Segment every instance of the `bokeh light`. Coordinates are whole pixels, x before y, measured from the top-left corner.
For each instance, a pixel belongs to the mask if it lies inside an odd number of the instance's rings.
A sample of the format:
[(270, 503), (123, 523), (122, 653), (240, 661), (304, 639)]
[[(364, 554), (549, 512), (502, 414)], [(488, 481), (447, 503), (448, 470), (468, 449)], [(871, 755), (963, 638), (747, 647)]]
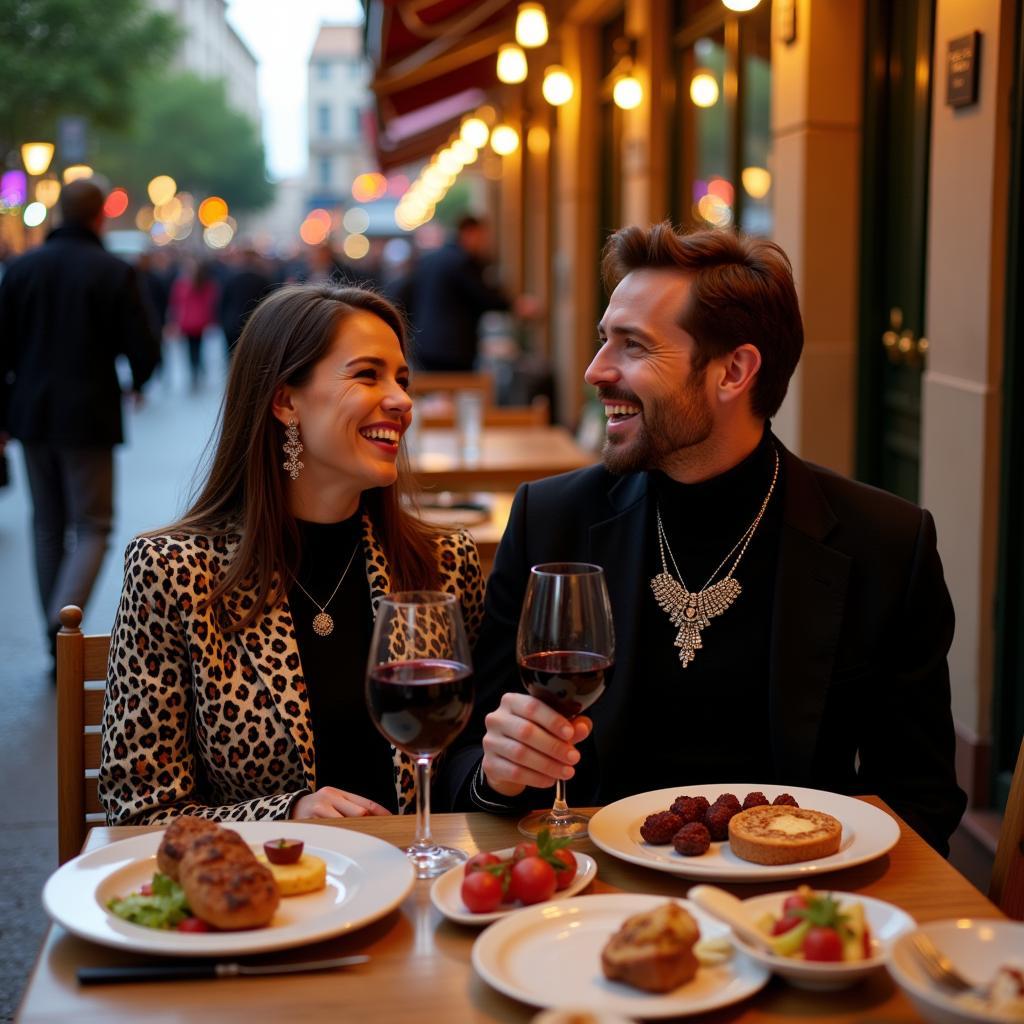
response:
[(542, 85), (542, 93), (546, 101), (553, 106), (560, 106), (570, 101), (574, 94), (574, 85), (571, 77), (565, 69), (558, 65), (552, 65), (546, 69)]
[(750, 166), (743, 169), (741, 173), (741, 179), (744, 190), (753, 198), (759, 200), (766, 197), (771, 188), (772, 180), (771, 174), (766, 168), (755, 166)]
[(720, 198), (729, 206), (733, 204), (735, 196), (735, 191), (733, 185), (725, 179), (719, 177), (715, 177), (710, 180), (707, 187), (707, 192)]
[(487, 143), (490, 132), (487, 124), (480, 117), (469, 117), (462, 122), (458, 137), (476, 150), (481, 148)]
[(76, 164), (66, 168), (63, 173), (63, 178), (64, 184), (69, 184), (76, 180), (91, 178), (94, 174), (94, 170), (91, 166), (83, 164)]
[(694, 75), (690, 84), (690, 98), (696, 106), (703, 108), (713, 107), (719, 97), (719, 88), (718, 83), (714, 76), (704, 70)]
[(37, 182), (35, 188), (35, 198), (42, 203), (48, 208), (52, 208), (58, 201), (61, 189), (61, 185), (59, 181), (54, 178), (47, 178)]
[(625, 75), (617, 79), (613, 87), (613, 100), (620, 109), (627, 110), (634, 109), (640, 105), (643, 99), (643, 88), (638, 79), (632, 75)]
[(104, 204), (104, 212), (107, 217), (111, 219), (115, 219), (119, 217), (127, 210), (129, 203), (129, 198), (125, 189), (121, 188), (115, 188), (108, 195)]
[(499, 47), (496, 68), (497, 77), (502, 82), (508, 84), (517, 84), (522, 82), (526, 79), (528, 72), (528, 66), (526, 56), (523, 50), (517, 44), (506, 44)]
[(35, 227), (43, 223), (46, 218), (48, 212), (46, 206), (41, 202), (35, 201), (26, 205), (23, 215), (24, 224), (28, 227)]
[(177, 185), (174, 179), (166, 175), (160, 175), (153, 178), (148, 184), (147, 193), (151, 202), (156, 207), (168, 202), (177, 193)]
[(230, 224), (222, 221), (206, 227), (203, 233), (203, 241), (208, 247), (218, 250), (226, 248), (230, 243), (235, 234)]
[(142, 231), (148, 231), (154, 226), (155, 220), (154, 209), (150, 206), (144, 206), (136, 213), (135, 222), (137, 228)]
[(369, 225), (370, 219), (368, 213), (363, 209), (359, 207), (353, 207), (346, 212), (343, 218), (342, 223), (346, 231), (354, 235), (361, 234), (365, 232)]
[(369, 172), (358, 175), (353, 181), (351, 191), (353, 198), (360, 203), (371, 202), (383, 196), (388, 191), (388, 180), (378, 172)]
[(354, 260), (358, 260), (364, 258), (369, 251), (370, 245), (369, 241), (364, 234), (357, 234), (348, 235), (343, 244), (343, 251), (347, 257)]
[(197, 215), (200, 222), (204, 227), (208, 228), (218, 223), (226, 220), (229, 210), (228, 205), (224, 199), (218, 196), (209, 196), (199, 204)]
[(519, 146), (519, 135), (515, 128), (506, 124), (499, 124), (492, 130), (490, 141), (493, 151), (502, 156), (509, 155), (515, 152)]
[(532, 48), (543, 46), (547, 42), (549, 35), (546, 15), (542, 4), (538, 2), (524, 2), (519, 4), (515, 26), (515, 35), (516, 41), (521, 47)]

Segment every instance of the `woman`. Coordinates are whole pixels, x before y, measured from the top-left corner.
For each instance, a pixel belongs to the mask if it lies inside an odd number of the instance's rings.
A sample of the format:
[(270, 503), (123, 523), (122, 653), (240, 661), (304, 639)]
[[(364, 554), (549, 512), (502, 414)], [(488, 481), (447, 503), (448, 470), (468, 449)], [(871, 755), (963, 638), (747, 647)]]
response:
[(207, 480), (191, 509), (172, 527), (134, 539), (127, 549), (124, 589), (112, 635), (103, 731), (99, 793), (111, 823), (157, 823), (186, 812), (222, 820), (382, 814), (415, 806), (412, 764), (390, 747), (372, 724), (364, 705), (363, 684), (375, 603), (392, 589), (443, 589), (459, 595), (471, 638), (481, 617), (483, 584), (476, 548), (466, 534), (443, 535), (404, 511), (400, 496), (403, 433), (412, 421), (403, 320), (387, 300), (362, 289), (296, 286), (276, 291), (255, 310), (240, 337), (230, 371), (220, 431)]
[(201, 344), (205, 330), (216, 322), (219, 299), (219, 288), (212, 275), (212, 265), (207, 261), (197, 261), (177, 278), (172, 288), (170, 300), (171, 319), (187, 341), (192, 389), (198, 389), (202, 376)]

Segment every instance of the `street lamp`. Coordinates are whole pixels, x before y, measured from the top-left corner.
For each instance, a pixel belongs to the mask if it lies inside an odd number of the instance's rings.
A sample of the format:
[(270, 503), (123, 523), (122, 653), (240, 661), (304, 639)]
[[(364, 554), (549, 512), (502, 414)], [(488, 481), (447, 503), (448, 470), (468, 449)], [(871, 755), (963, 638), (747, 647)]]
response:
[(28, 174), (34, 177), (40, 176), (46, 172), (52, 159), (55, 147), (53, 143), (45, 142), (27, 142), (21, 145), (21, 155), (23, 163)]

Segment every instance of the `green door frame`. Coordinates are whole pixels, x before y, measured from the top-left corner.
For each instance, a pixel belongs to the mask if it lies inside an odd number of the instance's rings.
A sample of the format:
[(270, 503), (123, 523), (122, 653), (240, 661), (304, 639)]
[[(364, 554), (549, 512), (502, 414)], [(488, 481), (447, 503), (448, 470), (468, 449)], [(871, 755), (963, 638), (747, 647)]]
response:
[(1019, 469), (1024, 465), (1024, 326), (1024, 204), (1020, 195), (1024, 184), (1024, 0), (1018, 0), (1014, 91), (1011, 120), (1012, 158), (1009, 201), (1003, 393), (1003, 430), (998, 571), (996, 606), (996, 661), (993, 694), (993, 780), (992, 803), (997, 808), (1004, 807), (1021, 738), (1024, 733), (1024, 530), (1024, 476)]

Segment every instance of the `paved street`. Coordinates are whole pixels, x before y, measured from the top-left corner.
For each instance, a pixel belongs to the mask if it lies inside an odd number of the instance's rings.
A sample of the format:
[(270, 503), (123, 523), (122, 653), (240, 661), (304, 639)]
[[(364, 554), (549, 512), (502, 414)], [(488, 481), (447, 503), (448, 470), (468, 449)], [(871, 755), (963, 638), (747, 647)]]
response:
[[(13, 483), (0, 493), (0, 778), (4, 783), (0, 790), (0, 861), (4, 866), (4, 884), (0, 889), (0, 1021), (11, 1019), (46, 926), (39, 898), (43, 882), (56, 865), (55, 693), (49, 677), (49, 656), (45, 648), (31, 562), (30, 509), (20, 450), (13, 444), (8, 449)], [(216, 418), (223, 380), (222, 344), (219, 337), (208, 337), (203, 355), (209, 371), (204, 389), (193, 395), (188, 390), (184, 353), (180, 344), (165, 345), (166, 379), (157, 379), (148, 387), (145, 407), (127, 414), (128, 443), (119, 450), (116, 465), (116, 522), (111, 547), (84, 619), (85, 632), (109, 632), (121, 589), (123, 551), (129, 539), (138, 532), (161, 525), (183, 509), (200, 458)]]

